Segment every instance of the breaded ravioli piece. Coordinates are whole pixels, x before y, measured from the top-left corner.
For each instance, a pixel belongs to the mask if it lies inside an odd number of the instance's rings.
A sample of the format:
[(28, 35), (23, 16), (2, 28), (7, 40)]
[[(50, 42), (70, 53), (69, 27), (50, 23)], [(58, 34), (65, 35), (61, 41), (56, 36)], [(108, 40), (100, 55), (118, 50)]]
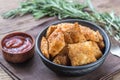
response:
[(40, 48), (44, 56), (49, 59), (48, 46), (48, 42), (45, 37), (42, 37), (41, 44)]
[(96, 59), (94, 55), (95, 54), (89, 54), (91, 53), (85, 50), (81, 50), (85, 47), (80, 44), (82, 43), (77, 43), (75, 44), (70, 44), (68, 45), (69, 53), (68, 55), (70, 59), (71, 63), (72, 66), (76, 66), (83, 65), (97, 61), (96, 60)]
[(71, 34), (70, 31), (73, 30), (74, 24), (68, 23), (60, 23), (62, 24), (58, 24), (57, 27), (61, 29), (63, 32), (65, 37), (63, 38), (65, 38), (65, 42), (68, 43), (73, 43), (73, 41), (70, 34)]
[(87, 46), (87, 50), (92, 53), (93, 53), (96, 59), (99, 59), (102, 55), (102, 53), (99, 47), (96, 42), (90, 41), (86, 41), (88, 42), (83, 43), (86, 48)]
[(88, 41), (89, 40), (93, 41), (98, 42), (102, 40), (103, 40), (102, 35), (98, 32), (100, 31), (95, 31), (87, 27), (83, 26), (80, 25), (81, 32), (85, 37)]
[(63, 38), (65, 38), (65, 42), (68, 44), (72, 44), (73, 42), (73, 41), (69, 32), (63, 32), (65, 37)]
[(58, 27), (48, 38), (49, 49), (49, 53), (52, 57), (52, 58), (56, 56), (58, 53), (59, 55), (59, 53), (65, 46), (64, 34), (63, 33)]
[(53, 31), (54, 33), (54, 30), (58, 28), (57, 27), (56, 25), (53, 25), (51, 26), (47, 29), (46, 36), (47, 39)]
[(103, 38), (99, 31), (96, 31), (97, 36), (98, 34), (99, 41), (103, 41)]
[(97, 43), (101, 51), (102, 50), (103, 51), (105, 47), (104, 41), (103, 40), (98, 42)]
[(64, 55), (58, 55), (54, 58), (53, 62), (60, 65), (66, 65), (67, 67), (68, 63), (68, 56)]
[(77, 23), (72, 24), (70, 23), (61, 23), (63, 24), (59, 24), (58, 26), (63, 32), (65, 36), (65, 42), (68, 44), (77, 43), (78, 42), (82, 42), (86, 41), (86, 40), (83, 34), (82, 35), (80, 31), (79, 24)]
[(70, 23), (61, 23), (56, 26), (58, 27), (64, 32), (71, 30), (74, 26), (74, 24)]
[(82, 33), (81, 35), (81, 30), (80, 30), (78, 22), (77, 22), (73, 24), (75, 25), (74, 26), (72, 30), (71, 31), (71, 37), (74, 43), (82, 42), (86, 41), (86, 39)]
[(68, 55), (70, 59), (72, 66), (75, 66), (82, 65), (94, 62), (102, 56), (102, 53), (99, 48), (96, 42), (89, 41), (85, 41), (87, 42), (72, 44), (68, 44), (69, 54)]
[(61, 52), (56, 56), (55, 57), (53, 60), (54, 63), (62, 65), (67, 65), (65, 66), (70, 65), (70, 61), (68, 55), (68, 49), (66, 45), (62, 50), (63, 51), (59, 51)]

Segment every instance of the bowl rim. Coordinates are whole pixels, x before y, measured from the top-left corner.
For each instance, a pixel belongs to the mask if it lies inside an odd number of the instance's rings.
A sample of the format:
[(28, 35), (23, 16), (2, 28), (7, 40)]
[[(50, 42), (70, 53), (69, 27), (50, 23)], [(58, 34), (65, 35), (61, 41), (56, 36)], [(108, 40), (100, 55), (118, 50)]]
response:
[[(36, 39), (36, 48), (38, 55), (46, 61), (53, 65), (64, 68), (71, 69), (76, 69), (76, 68), (78, 69), (81, 68), (79, 69), (83, 68), (81, 69), (86, 68), (96, 65), (103, 59), (107, 56), (110, 50), (111, 44), (110, 40), (106, 32), (99, 26), (92, 22), (86, 20), (76, 19), (66, 19), (64, 20), (55, 21), (53, 22), (48, 24), (47, 27), (46, 27), (42, 30), (40, 31)], [(101, 30), (102, 34), (104, 34), (106, 38), (106, 40), (105, 40), (107, 45), (109, 46), (107, 47), (106, 48), (106, 49), (104, 53), (101, 58), (94, 62), (89, 64), (77, 66), (68, 66), (56, 64), (48, 59), (44, 56), (39, 48), (39, 46), (38, 42), (40, 41), (39, 38), (41, 35), (43, 31), (44, 33), (44, 30), (45, 30), (51, 25), (62, 23), (66, 22), (70, 22), (71, 21), (78, 22), (82, 22), (80, 23), (84, 22), (94, 26), (99, 30)]]
[(1, 45), (2, 51), (3, 51), (9, 54), (13, 54), (13, 53), (7, 51), (3, 49), (3, 45), (2, 45), (4, 40), (9, 36), (11, 35), (16, 36), (22, 34), (23, 34), (29, 37), (32, 41), (32, 43), (30, 44), (32, 44), (29, 50), (28, 48), (26, 51), (18, 53), (16, 53), (13, 55), (18, 55), (27, 53), (29, 51), (34, 48), (35, 42), (34, 37), (33, 39), (33, 35), (32, 37), (31, 35), (24, 32), (13, 32), (11, 33), (10, 33), (4, 36), (1, 41)]

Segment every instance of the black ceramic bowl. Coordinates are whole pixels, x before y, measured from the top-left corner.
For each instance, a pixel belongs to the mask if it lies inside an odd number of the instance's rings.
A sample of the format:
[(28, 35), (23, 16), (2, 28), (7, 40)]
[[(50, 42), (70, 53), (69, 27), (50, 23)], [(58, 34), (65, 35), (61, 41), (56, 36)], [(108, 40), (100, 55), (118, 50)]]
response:
[[(53, 71), (58, 74), (70, 76), (78, 76), (83, 75), (95, 70), (101, 65), (102, 65), (102, 64), (106, 58), (109, 52), (110, 48), (110, 41), (108, 37), (108, 36), (104, 30), (95, 24), (84, 20), (76, 19), (65, 19), (67, 20), (63, 20), (55, 22), (47, 26), (44, 30), (39, 33), (36, 41), (36, 48), (38, 53), (41, 58), (41, 59), (46, 66)], [(73, 22), (77, 22), (82, 25), (89, 27), (94, 30), (98, 30), (101, 34), (103, 37), (105, 45), (105, 48), (103, 52), (103, 55), (100, 59), (93, 63), (88, 64), (81, 66), (65, 66), (56, 64), (49, 60), (43, 56), (41, 51), (40, 48), (40, 44), (42, 36), (43, 36), (45, 35), (47, 30), (50, 25), (62, 23), (75, 23)]]

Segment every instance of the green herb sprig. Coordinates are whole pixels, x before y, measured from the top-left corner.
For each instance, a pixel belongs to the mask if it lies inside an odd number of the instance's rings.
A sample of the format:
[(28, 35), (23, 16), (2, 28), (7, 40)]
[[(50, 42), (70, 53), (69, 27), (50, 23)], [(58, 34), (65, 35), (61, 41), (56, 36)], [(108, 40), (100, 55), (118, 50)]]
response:
[(18, 7), (18, 8), (7, 12), (2, 15), (4, 19), (5, 18), (13, 18), (17, 16), (22, 16), (26, 14), (32, 14), (35, 19), (39, 19), (46, 16), (57, 16), (59, 20), (60, 19), (67, 18), (69, 17), (74, 18), (78, 18), (91, 21), (94, 22), (104, 28), (110, 35), (114, 36), (114, 38), (118, 41), (120, 41), (120, 16), (117, 16), (113, 13), (115, 12), (110, 13), (104, 12), (106, 13), (100, 13), (97, 11), (95, 9), (92, 5), (90, 0), (86, 0), (85, 3), (80, 3), (73, 0), (72, 0), (69, 2), (66, 0), (28, 0), (26, 1), (21, 3), (20, 7)]

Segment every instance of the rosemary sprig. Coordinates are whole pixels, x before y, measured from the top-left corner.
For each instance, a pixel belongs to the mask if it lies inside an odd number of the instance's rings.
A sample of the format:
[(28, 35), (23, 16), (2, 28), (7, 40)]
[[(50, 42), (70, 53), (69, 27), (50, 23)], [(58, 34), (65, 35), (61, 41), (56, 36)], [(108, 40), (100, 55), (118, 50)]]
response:
[[(18, 8), (7, 12), (2, 15), (4, 19), (5, 18), (13, 18), (17, 16), (22, 16), (26, 14), (32, 14), (35, 19), (39, 19), (46, 16), (58, 16), (58, 19), (68, 18), (69, 17), (74, 18), (78, 18), (91, 21), (94, 22), (104, 28), (110, 35), (114, 36), (114, 38), (118, 41), (120, 41), (120, 17), (115, 15), (114, 12), (110, 13), (100, 13), (97, 11), (96, 10), (92, 5), (90, 0), (86, 0), (86, 2), (84, 3), (79, 3), (75, 1), (74, 0), (69, 2), (66, 0), (28, 0), (26, 1), (21, 3), (20, 7), (18, 7)], [(84, 10), (87, 8), (89, 10)]]

